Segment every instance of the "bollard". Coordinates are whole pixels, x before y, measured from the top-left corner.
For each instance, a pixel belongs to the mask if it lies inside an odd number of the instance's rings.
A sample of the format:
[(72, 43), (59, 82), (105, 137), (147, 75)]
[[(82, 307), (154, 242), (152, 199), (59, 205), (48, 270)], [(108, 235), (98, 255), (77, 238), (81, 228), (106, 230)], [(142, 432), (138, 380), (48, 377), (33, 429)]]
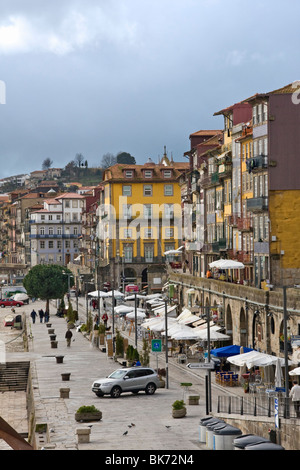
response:
[(68, 399), (69, 398), (70, 388), (60, 388), (60, 398)]
[(64, 356), (56, 356), (56, 363), (63, 363)]
[(71, 373), (63, 373), (62, 375), (61, 373), (62, 381), (69, 381)]
[(51, 348), (57, 348), (57, 346), (58, 342), (56, 341), (51, 341)]
[(90, 437), (91, 429), (89, 428), (78, 428), (76, 431), (77, 436), (78, 440), (78, 443), (87, 443), (90, 441)]

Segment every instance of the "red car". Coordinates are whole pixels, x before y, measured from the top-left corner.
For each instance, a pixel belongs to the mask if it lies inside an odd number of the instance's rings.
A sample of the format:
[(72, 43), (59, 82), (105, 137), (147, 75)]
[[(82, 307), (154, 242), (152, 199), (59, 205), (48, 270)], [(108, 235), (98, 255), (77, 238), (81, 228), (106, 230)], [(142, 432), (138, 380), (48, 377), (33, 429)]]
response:
[(10, 307), (19, 307), (24, 305), (24, 302), (20, 301), (18, 301), (7, 299), (1, 299), (0, 302), (0, 306), (1, 308)]

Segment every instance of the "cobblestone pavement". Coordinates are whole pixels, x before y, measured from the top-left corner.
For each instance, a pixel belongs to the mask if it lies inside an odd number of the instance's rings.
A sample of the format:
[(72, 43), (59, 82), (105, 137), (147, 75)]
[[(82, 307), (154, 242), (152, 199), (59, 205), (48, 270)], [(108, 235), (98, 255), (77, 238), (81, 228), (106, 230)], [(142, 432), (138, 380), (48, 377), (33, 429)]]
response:
[[(68, 348), (64, 337), (66, 330), (66, 321), (54, 315), (56, 310), (52, 305), (50, 321), (57, 337), (57, 349), (52, 349), (46, 325), (38, 321), (33, 325), (29, 317), (32, 307), (37, 311), (45, 303), (37, 302), (21, 308), (26, 314), (29, 327), (32, 333), (29, 352), (7, 352), (7, 361), (31, 360), (37, 423), (48, 423), (49, 439), (43, 433), (39, 439), (39, 448), (62, 450), (142, 450), (175, 450), (198, 451), (206, 448), (198, 439), (199, 419), (206, 415), (205, 396), (205, 372), (199, 369), (191, 371), (185, 365), (177, 364), (174, 358), (169, 358), (169, 388), (159, 388), (153, 396), (148, 396), (141, 392), (137, 395), (125, 394), (118, 399), (108, 397), (98, 398), (91, 390), (92, 382), (96, 379), (107, 375), (121, 366), (113, 360), (109, 358), (81, 333), (73, 330), (72, 346)], [(94, 405), (103, 412), (102, 421), (91, 423), (90, 443), (78, 444), (76, 432), (78, 428), (87, 427), (85, 424), (76, 422), (74, 416), (78, 408), (83, 405)], [(182, 419), (174, 419), (171, 415), (171, 404), (178, 399), (186, 398), (185, 391), (181, 386), (181, 382), (192, 382), (190, 392), (200, 394), (200, 405), (187, 405), (187, 416)], [(24, 422), (24, 410), (16, 408), (14, 415), (8, 410), (7, 415), (2, 415), (12, 426), (17, 425), (24, 431), (24, 426), (20, 426), (20, 422)], [(60, 388), (70, 388), (69, 398), (60, 398)], [(213, 391), (213, 404), (214, 408), (216, 395), (229, 392), (220, 389)], [(165, 359), (163, 354), (158, 356), (158, 367), (164, 367)], [(61, 374), (66, 372), (71, 374), (68, 382), (62, 381)], [(64, 355), (63, 364), (57, 364), (56, 355)], [(84, 300), (79, 303), (79, 311), (84, 315)], [(156, 368), (156, 356), (151, 355), (151, 366)], [(5, 398), (1, 395), (1, 405)], [(132, 343), (134, 338), (129, 338)]]

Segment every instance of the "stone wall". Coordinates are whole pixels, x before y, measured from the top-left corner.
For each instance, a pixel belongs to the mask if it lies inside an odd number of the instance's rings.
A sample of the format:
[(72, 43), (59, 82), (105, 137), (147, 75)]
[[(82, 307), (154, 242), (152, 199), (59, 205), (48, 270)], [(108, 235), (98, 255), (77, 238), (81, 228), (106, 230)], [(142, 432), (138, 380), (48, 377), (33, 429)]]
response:
[[(275, 425), (274, 418), (261, 417), (249, 416), (242, 416), (233, 414), (231, 415), (220, 413), (216, 413), (215, 417), (222, 419), (227, 423), (236, 427), (241, 430), (243, 434), (253, 434), (270, 439), (270, 430), (274, 431), (276, 430)], [(280, 419), (280, 427), (276, 434), (276, 443), (282, 445), (287, 450), (300, 450), (300, 419)]]

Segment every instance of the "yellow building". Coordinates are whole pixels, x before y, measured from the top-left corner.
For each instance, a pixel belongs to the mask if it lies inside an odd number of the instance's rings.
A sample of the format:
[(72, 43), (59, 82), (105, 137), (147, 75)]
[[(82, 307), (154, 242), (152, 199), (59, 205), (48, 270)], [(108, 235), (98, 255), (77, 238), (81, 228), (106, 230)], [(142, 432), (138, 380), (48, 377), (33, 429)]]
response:
[(104, 208), (102, 208), (101, 230), (104, 247), (102, 266), (109, 266), (111, 280), (115, 286), (132, 283), (138, 285), (140, 289), (148, 286), (149, 293), (162, 288), (165, 266), (165, 251), (177, 249), (180, 245), (182, 237), (181, 210), (181, 194), (178, 179), (183, 171), (188, 171), (188, 163), (170, 162), (165, 155), (160, 163), (156, 165), (150, 158), (145, 165), (133, 165), (117, 164), (105, 170), (103, 175), (104, 195)]

